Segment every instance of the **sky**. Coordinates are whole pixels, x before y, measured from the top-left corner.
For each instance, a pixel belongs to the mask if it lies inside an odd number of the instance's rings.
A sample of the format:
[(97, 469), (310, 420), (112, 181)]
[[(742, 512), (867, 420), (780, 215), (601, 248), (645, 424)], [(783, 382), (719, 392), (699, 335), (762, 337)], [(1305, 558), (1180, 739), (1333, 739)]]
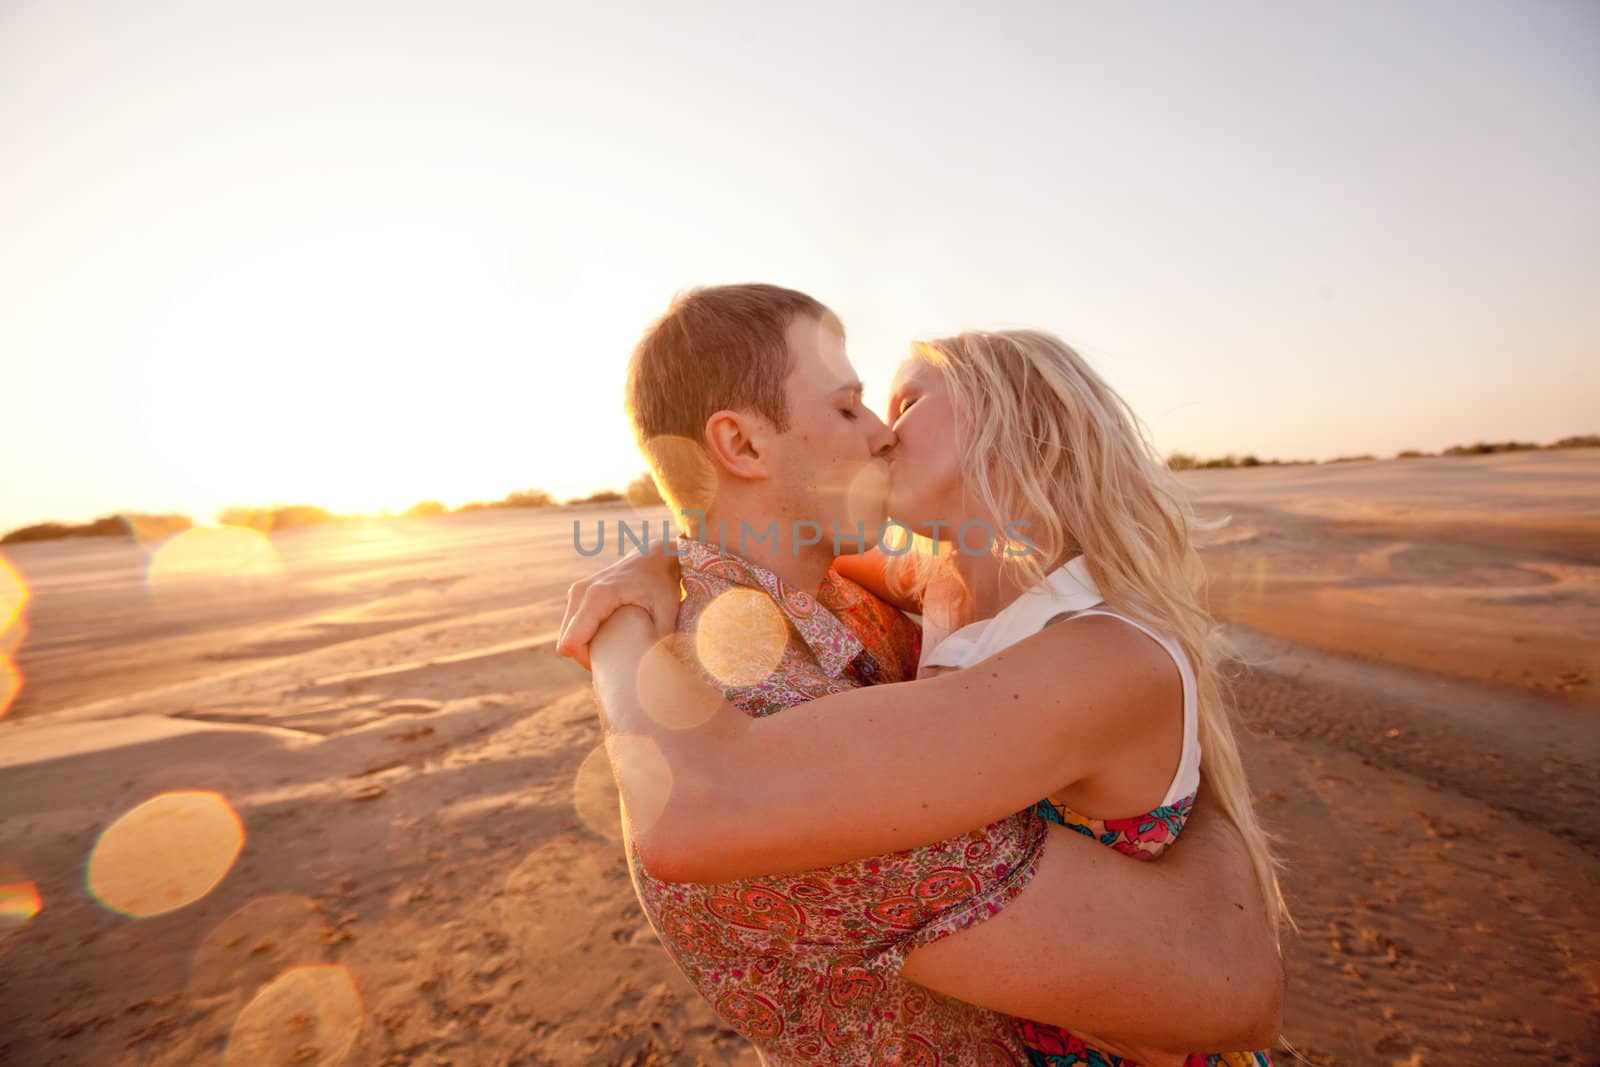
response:
[(184, 512), (204, 521), (225, 505), (304, 502), (344, 511), (497, 498), (530, 487), (569, 497), (621, 486), (643, 470), (621, 405), (628, 352), (681, 288), (760, 280), (801, 288), (839, 311), (870, 403), (880, 409), (909, 340), (970, 328), (1044, 327), (1078, 347), (1142, 417), (1159, 451), (1318, 459), (1513, 437), (1541, 442), (1600, 430), (1600, 11), (1594, 2), (1329, 4), (660, 4), (103, 2), (0, 0), (0, 528), (128, 510)]

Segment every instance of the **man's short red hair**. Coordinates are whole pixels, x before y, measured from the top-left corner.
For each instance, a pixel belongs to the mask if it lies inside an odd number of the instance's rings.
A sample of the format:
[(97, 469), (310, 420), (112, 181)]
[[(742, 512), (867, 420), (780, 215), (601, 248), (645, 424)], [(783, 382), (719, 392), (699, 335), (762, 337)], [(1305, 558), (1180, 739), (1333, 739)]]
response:
[(824, 305), (804, 293), (767, 284), (747, 284), (694, 289), (679, 295), (638, 344), (631, 358), (626, 387), (626, 407), (641, 448), (650, 462), (662, 493), (675, 508), (705, 509), (715, 491), (715, 478), (704, 450), (704, 430), (711, 415), (722, 409), (751, 411), (768, 419), (780, 432), (789, 428), (786, 380), (793, 366), (785, 335), (796, 316), (811, 316), (837, 327), (837, 320)]

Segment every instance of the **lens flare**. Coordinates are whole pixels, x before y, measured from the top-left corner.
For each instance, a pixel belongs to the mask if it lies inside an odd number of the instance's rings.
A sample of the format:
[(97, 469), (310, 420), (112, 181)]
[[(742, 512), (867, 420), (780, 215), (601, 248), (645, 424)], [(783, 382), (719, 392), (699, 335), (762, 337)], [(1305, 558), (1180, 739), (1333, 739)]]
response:
[(788, 642), (787, 622), (767, 593), (755, 589), (732, 588), (717, 596), (701, 615), (696, 628), (696, 654), (703, 667), (723, 685), (733, 687), (754, 685), (769, 676), (778, 665)]
[(8, 712), (22, 687), (23, 678), (13, 659), (26, 635), (26, 622), (22, 614), (31, 596), (26, 583), (7, 558), (0, 553), (0, 718)]
[(654, 474), (646, 472), (629, 484), (624, 491), (624, 497), (635, 516), (654, 520), (667, 506), (660, 482)]
[(888, 464), (879, 459), (861, 465), (850, 473), (846, 485), (846, 518), (835, 539), (834, 531), (825, 531), (827, 538), (835, 540), (841, 551), (864, 551), (873, 547), (886, 517), (889, 488)]
[(90, 854), (85, 883), (92, 897), (109, 910), (131, 917), (144, 918), (175, 910), (204, 897), (227, 875), (246, 841), (243, 824), (225, 798), (212, 791), (165, 792), (132, 809), (103, 831)]
[(230, 1011), (240, 1010), (246, 998), (275, 977), (295, 966), (326, 962), (332, 932), (319, 906), (307, 897), (287, 892), (256, 897), (217, 924), (203, 939), (191, 963), (188, 992), (195, 1000), (236, 999)]
[(229, 594), (252, 592), (273, 586), (284, 577), (284, 567), (269, 539), (259, 531), (239, 526), (197, 526), (171, 538), (152, 554), (147, 574), (147, 583), (151, 592), (159, 596), (183, 596)]
[(279, 1065), (308, 1065), (312, 1067), (333, 1067), (348, 1055), (360, 1032), (365, 1011), (357, 985), (344, 966), (321, 964), (297, 967), (282, 974), (260, 990), (236, 1019), (224, 1057), (224, 1067), (275, 1067)]
[(28, 624), (26, 618), (19, 616), (10, 626), (0, 629), (0, 654), (15, 659), (28, 634)]
[(26, 924), (42, 910), (42, 899), (35, 884), (31, 881), (0, 884), (0, 938)]
[[(574, 788), (574, 804), (577, 814), (591, 830), (612, 841), (622, 841), (624, 818), (634, 834), (646, 832), (655, 824), (671, 795), (674, 780), (671, 769), (655, 740), (636, 734), (614, 735), (587, 756), (578, 770)], [(623, 784), (619, 793), (618, 780)]]
[[(642, 444), (640, 448), (658, 475), (658, 484), (670, 491), (676, 508), (708, 511), (715, 502), (718, 482), (714, 465), (702, 444), (688, 437), (673, 435), (660, 435)], [(683, 517), (673, 513), (681, 529), (684, 524)]]
[(637, 734), (619, 734), (608, 737), (607, 746), (622, 796), (619, 804), (622, 816), (633, 834), (642, 834), (654, 826), (670, 798), (673, 786), (673, 773), (656, 740)]
[(577, 773), (574, 788), (574, 807), (579, 817), (588, 828), (606, 839), (621, 842), (622, 836), (619, 794), (605, 746), (599, 745), (582, 761)]
[(162, 541), (192, 527), (192, 523), (184, 516), (166, 514), (124, 514), (120, 517), (126, 525), (130, 535), (141, 548), (150, 551), (158, 547)]
[(0, 654), (0, 717), (4, 716), (9, 710), (22, 687), (23, 681), (21, 673), (8, 655)]
[(674, 633), (655, 644), (641, 661), (638, 669), (636, 690), (641, 706), (656, 722), (675, 730), (687, 729), (706, 723), (722, 704), (722, 693), (690, 676), (683, 662), (692, 648), (692, 639), (687, 635)]
[(20, 616), (29, 599), (29, 591), (25, 581), (2, 552), (0, 554), (0, 633), (4, 633)]

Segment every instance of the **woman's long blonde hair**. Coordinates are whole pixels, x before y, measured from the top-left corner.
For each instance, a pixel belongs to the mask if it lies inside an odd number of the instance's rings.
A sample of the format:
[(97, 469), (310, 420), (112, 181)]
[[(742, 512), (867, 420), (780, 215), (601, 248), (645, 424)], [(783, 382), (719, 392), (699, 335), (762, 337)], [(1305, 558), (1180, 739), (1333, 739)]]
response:
[[(913, 345), (913, 354), (940, 370), (957, 417), (964, 491), (999, 524), (1021, 519), (1032, 523), (1024, 532), (1033, 549), (1002, 538), (993, 547), (1006, 566), (1017, 567), (1020, 587), (1029, 588), (1080, 552), (1105, 602), (1179, 641), (1195, 672), (1202, 785), (1243, 835), (1262, 894), (1274, 913), (1287, 918), (1268, 837), (1256, 817), (1219, 677), (1220, 650), (1216, 624), (1203, 601), (1204, 573), (1193, 539), (1195, 531), (1216, 526), (1198, 520), (1172, 473), (1151, 447), (1141, 423), (1125, 403), (1068, 344), (1041, 330), (968, 333)], [(891, 569), (892, 584), (920, 593), (953, 554), (936, 561), (923, 554), (902, 557), (910, 565)]]

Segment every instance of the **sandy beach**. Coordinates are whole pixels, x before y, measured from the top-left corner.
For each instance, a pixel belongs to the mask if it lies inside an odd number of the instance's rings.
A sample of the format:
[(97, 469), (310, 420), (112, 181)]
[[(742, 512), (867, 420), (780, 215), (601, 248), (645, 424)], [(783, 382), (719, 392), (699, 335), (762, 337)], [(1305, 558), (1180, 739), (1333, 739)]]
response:
[[(572, 522), (641, 518), (626, 508), (491, 512), (302, 529), (266, 538), (249, 553), (184, 563), (125, 541), (85, 540), (18, 545), (4, 553), (32, 593), (22, 622), (8, 634), (25, 684), (0, 726), (0, 1063), (53, 1064), (756, 1064), (755, 1055), (713, 1015), (666, 958), (639, 913), (624, 865), (586, 672), (552, 652), (567, 585), (597, 564), (572, 550)], [(1289, 984), (1280, 1065), (1300, 1054), (1318, 1066), (1600, 1062), (1600, 451), (1586, 450), (1194, 472), (1182, 476), (1205, 514), (1233, 516), (1206, 540), (1212, 601), (1239, 655), (1232, 682), (1257, 803), (1282, 845), (1285, 887), (1300, 928), (1284, 940)], [(151, 827), (183, 825), (177, 845)]]

